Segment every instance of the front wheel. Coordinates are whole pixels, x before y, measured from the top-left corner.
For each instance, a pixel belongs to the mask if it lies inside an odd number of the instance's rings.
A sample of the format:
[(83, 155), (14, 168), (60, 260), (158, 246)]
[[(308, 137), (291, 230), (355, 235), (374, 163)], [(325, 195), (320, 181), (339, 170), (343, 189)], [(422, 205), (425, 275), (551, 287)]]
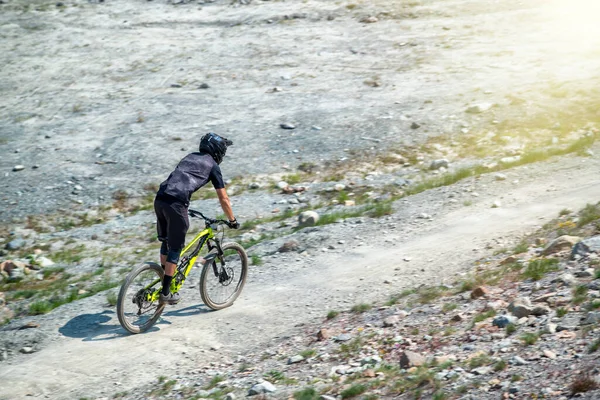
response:
[[(223, 256), (217, 256), (213, 260), (205, 262), (202, 270), (199, 289), (203, 302), (210, 308), (214, 310), (222, 309), (232, 305), (240, 294), (244, 286), (246, 280), (248, 267), (248, 257), (243, 247), (236, 243), (228, 243), (222, 246)], [(217, 249), (212, 249), (211, 253), (217, 252)]]
[(119, 292), (117, 304), (117, 313), (119, 321), (123, 328), (129, 332), (135, 334), (144, 332), (151, 328), (156, 322), (164, 310), (165, 305), (159, 305), (159, 296), (162, 286), (162, 282), (164, 274), (162, 267), (155, 263), (148, 262), (140, 265), (132, 270), (127, 276)]

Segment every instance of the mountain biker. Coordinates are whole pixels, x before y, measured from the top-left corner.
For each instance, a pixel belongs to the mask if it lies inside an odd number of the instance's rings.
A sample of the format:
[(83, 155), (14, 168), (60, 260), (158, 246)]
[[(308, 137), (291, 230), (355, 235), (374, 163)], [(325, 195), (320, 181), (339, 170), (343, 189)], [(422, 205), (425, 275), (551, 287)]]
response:
[(216, 191), (221, 206), (229, 221), (229, 226), (234, 229), (238, 229), (239, 225), (233, 213), (230, 201), (226, 191), (219, 165), (222, 161), (228, 147), (232, 145), (231, 141), (214, 133), (208, 133), (201, 138), (198, 152), (191, 153), (184, 157), (165, 181), (161, 183), (154, 202), (154, 206), (157, 219), (157, 226), (158, 240), (162, 242), (160, 250), (160, 262), (165, 271), (160, 298), (160, 303), (173, 305), (178, 303), (181, 298), (180, 293), (170, 293), (170, 287), (180, 254), (184, 246), (186, 233), (189, 227), (188, 208), (192, 194), (210, 181)]

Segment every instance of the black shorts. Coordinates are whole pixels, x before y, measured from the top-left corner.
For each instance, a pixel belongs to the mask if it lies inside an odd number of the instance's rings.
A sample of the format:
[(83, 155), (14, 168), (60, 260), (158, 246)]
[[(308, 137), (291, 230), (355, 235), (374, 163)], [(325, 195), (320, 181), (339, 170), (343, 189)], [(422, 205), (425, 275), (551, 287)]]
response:
[(165, 197), (156, 196), (154, 203), (154, 207), (157, 219), (157, 228), (158, 240), (167, 244), (169, 252), (180, 252), (184, 247), (186, 234), (189, 228), (189, 224), (188, 211), (186, 205), (177, 200)]

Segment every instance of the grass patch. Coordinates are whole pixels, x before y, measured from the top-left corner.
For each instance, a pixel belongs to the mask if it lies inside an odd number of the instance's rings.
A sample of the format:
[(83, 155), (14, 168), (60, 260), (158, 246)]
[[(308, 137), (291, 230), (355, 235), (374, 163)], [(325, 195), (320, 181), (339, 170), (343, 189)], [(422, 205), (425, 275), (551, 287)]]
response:
[(112, 307), (116, 306), (118, 300), (116, 292), (112, 291), (108, 291), (110, 292), (107, 292), (106, 297), (107, 303)]
[(357, 396), (366, 392), (368, 388), (366, 385), (360, 384), (353, 384), (353, 385), (346, 389), (341, 392), (340, 395), (342, 399), (345, 399)]
[(474, 324), (475, 323), (481, 322), (496, 315), (496, 311), (492, 309), (493, 310), (486, 311), (479, 314), (475, 316), (474, 320)]
[(335, 310), (330, 310), (327, 314), (326, 318), (329, 320), (330, 320), (338, 316), (339, 314), (339, 312)]
[(547, 273), (559, 270), (558, 269), (558, 259), (552, 258), (545, 259), (534, 260), (530, 262), (525, 270), (521, 275), (521, 279), (530, 279), (534, 281), (537, 281), (543, 278)]
[(454, 310), (459, 306), (455, 303), (444, 303), (443, 307), (442, 308), (442, 312), (446, 313)]
[(362, 339), (359, 337), (356, 338), (346, 343), (341, 344), (340, 347), (340, 351), (341, 355), (347, 358), (355, 356), (361, 350), (362, 346)]
[(215, 375), (208, 383), (204, 388), (205, 390), (209, 390), (214, 388), (221, 382), (225, 380), (225, 377), (221, 375)]
[(384, 216), (393, 214), (393, 210), (392, 203), (390, 202), (381, 202), (376, 204), (373, 208), (368, 211), (367, 215), (372, 218), (379, 218)]
[(29, 314), (32, 315), (37, 315), (44, 314), (50, 311), (54, 308), (50, 302), (48, 301), (38, 301), (31, 303), (29, 306)]
[(492, 364), (492, 359), (486, 354), (481, 354), (471, 358), (468, 362), (468, 366), (470, 369), (474, 369), (480, 367)]
[(286, 385), (294, 385), (298, 383), (296, 379), (286, 377), (284, 373), (280, 371), (276, 370), (272, 370), (262, 376), (268, 381), (272, 383), (278, 383)]
[(570, 386), (570, 391), (572, 396), (573, 396), (579, 393), (582, 393), (597, 389), (600, 387), (597, 381), (588, 373), (584, 373), (575, 377)]
[(418, 301), (422, 304), (427, 304), (432, 302), (445, 294), (445, 289), (438, 287), (426, 287), (418, 291)]
[(527, 345), (532, 345), (536, 343), (539, 338), (539, 335), (535, 333), (526, 333), (522, 335), (520, 339)]
[(263, 262), (262, 258), (258, 255), (257, 254), (253, 254), (252, 256), (251, 254), (251, 261), (252, 265), (254, 265), (259, 266), (263, 264)]
[(62, 263), (71, 264), (76, 263), (80, 261), (85, 257), (83, 253), (86, 249), (85, 245), (81, 244), (71, 248), (65, 248), (54, 253), (49, 256), (54, 262), (58, 263)]
[(493, 368), (495, 372), (499, 372), (504, 370), (507, 368), (507, 364), (505, 360), (500, 360), (495, 363)]
[(302, 175), (298, 173), (294, 174), (292, 174), (286, 175), (282, 177), (282, 180), (290, 185), (294, 185), (299, 183), (302, 182)]
[(600, 348), (600, 337), (590, 344), (588, 351), (589, 353), (593, 353), (599, 350)]
[(361, 303), (361, 304), (354, 305), (351, 309), (352, 312), (359, 313), (363, 313), (371, 309), (373, 307), (369, 304), (365, 303)]
[(577, 227), (582, 227), (592, 222), (596, 221), (600, 219), (600, 203), (594, 204), (596, 205), (591, 204), (587, 204), (579, 213), (579, 219), (577, 222)]
[(509, 336), (513, 334), (517, 329), (516, 325), (512, 323), (508, 323), (505, 329), (507, 335)]
[(556, 313), (557, 317), (561, 318), (565, 316), (568, 312), (568, 309), (563, 307), (561, 307), (556, 309)]
[(308, 387), (303, 389), (299, 391), (294, 392), (293, 397), (296, 400), (318, 400), (320, 397), (317, 391), (312, 387)]
[(513, 254), (519, 254), (527, 252), (527, 251), (529, 247), (527, 243), (523, 241), (516, 245), (515, 248), (513, 250)]
[(588, 288), (586, 285), (579, 285), (573, 289), (573, 296), (572, 303), (578, 305), (582, 303), (587, 300)]
[(299, 355), (306, 359), (309, 358), (313, 357), (316, 353), (316, 350), (312, 349), (305, 349), (299, 353)]
[(156, 388), (149, 393), (154, 396), (160, 396), (160, 397), (168, 395), (171, 390), (175, 385), (178, 382), (175, 380), (169, 380), (167, 381), (165, 377), (159, 377), (159, 381), (160, 387)]
[(386, 301), (385, 305), (390, 306), (395, 305), (399, 300), (417, 292), (416, 291), (415, 289), (407, 289), (405, 290), (404, 290), (400, 293), (396, 295), (391, 296), (387, 302)]
[(50, 278), (52, 276), (60, 274), (64, 272), (65, 268), (63, 267), (47, 267), (49, 268), (44, 268), (42, 271), (43, 278), (46, 279)]

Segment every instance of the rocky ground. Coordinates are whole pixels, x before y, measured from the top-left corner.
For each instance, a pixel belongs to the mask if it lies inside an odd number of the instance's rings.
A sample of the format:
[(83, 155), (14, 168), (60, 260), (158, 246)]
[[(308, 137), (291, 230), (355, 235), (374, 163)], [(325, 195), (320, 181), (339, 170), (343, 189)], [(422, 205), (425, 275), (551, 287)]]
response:
[[(321, 322), (306, 324), (291, 337), (280, 340), (258, 353), (246, 353), (233, 360), (224, 359), (176, 376), (160, 377), (155, 385), (132, 393), (119, 393), (114, 398), (233, 398), (265, 394), (279, 398), (309, 399), (362, 398), (422, 398), (445, 399), (551, 398), (564, 399), (575, 397), (593, 399), (600, 397), (600, 327), (600, 227), (600, 204), (588, 206), (577, 213), (567, 209), (561, 211), (559, 218), (546, 223), (543, 229), (523, 238), (515, 247), (478, 260), (467, 276), (450, 284), (435, 286), (426, 285), (405, 290), (393, 296), (384, 304), (358, 303), (346, 311), (330, 310)], [(573, 234), (596, 235), (583, 238)]]
[[(494, 398), (597, 396), (592, 379), (597, 379), (598, 289), (596, 256), (597, 207), (562, 212), (560, 218), (540, 227), (562, 209), (598, 203), (599, 62), (597, 25), (590, 10), (565, 1), (490, 2), (425, 0), (410, 2), (235, 1), (61, 2), (0, 0), (0, 75), (0, 162), (5, 190), (0, 198), (0, 397), (92, 398), (168, 396), (178, 398), (242, 396), (262, 379), (270, 383), (254, 391), (281, 398), (353, 397)], [(149, 335), (126, 336), (113, 315), (117, 288), (134, 263), (155, 259), (157, 250), (152, 201), (158, 183), (208, 129), (230, 136), (236, 143), (222, 167), (242, 230), (225, 234), (246, 246), (253, 262), (247, 286), (234, 307), (212, 314), (199, 305), (195, 274), (184, 288), (185, 303), (168, 312)], [(203, 188), (191, 205), (215, 216), (221, 212), (212, 192)], [(559, 249), (545, 250), (558, 236), (578, 236), (591, 246), (570, 257), (577, 238), (563, 238)]]

